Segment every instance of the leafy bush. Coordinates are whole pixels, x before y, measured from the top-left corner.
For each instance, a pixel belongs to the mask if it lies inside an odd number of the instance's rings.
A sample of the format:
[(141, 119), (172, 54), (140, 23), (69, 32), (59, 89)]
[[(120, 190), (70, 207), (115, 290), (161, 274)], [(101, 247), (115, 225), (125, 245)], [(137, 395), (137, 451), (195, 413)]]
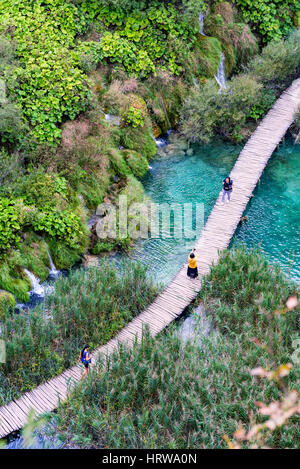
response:
[(31, 132), (33, 137), (40, 141), (57, 142), (62, 132), (56, 125), (67, 117), (73, 120), (78, 113), (86, 108), (88, 96), (88, 90), (85, 81), (85, 76), (78, 67), (72, 55), (68, 49), (74, 45), (76, 34), (84, 32), (86, 24), (84, 17), (78, 8), (70, 2), (58, 0), (55, 3), (29, 0), (21, 1), (0, 0), (0, 7), (2, 28), (13, 28), (16, 45), (16, 52), (23, 67), (15, 70), (15, 77), (20, 86), (15, 90), (18, 103), (32, 127)]
[(281, 88), (287, 87), (300, 65), (300, 32), (295, 33), (290, 35), (288, 39), (275, 42), (271, 42), (262, 50), (261, 55), (256, 57), (249, 63), (248, 72), (254, 75), (258, 80), (267, 85), (277, 87), (279, 84)]
[(65, 241), (68, 246), (74, 249), (79, 248), (81, 241), (81, 239), (84, 235), (83, 227), (78, 215), (67, 210), (61, 211), (59, 212), (55, 210), (50, 210), (46, 212), (38, 212), (32, 222), (33, 229), (38, 232), (44, 232), (53, 237)]
[[(88, 12), (90, 21), (99, 22), (112, 30), (106, 30), (98, 43), (89, 44), (94, 54), (98, 57), (98, 61), (106, 60), (123, 66), (128, 73), (142, 78), (155, 71), (158, 64), (160, 68), (169, 70), (177, 76), (182, 72), (184, 63), (181, 57), (184, 52), (184, 48), (190, 49), (196, 38), (196, 30), (186, 20), (181, 17), (175, 7), (169, 3), (166, 7), (163, 3), (154, 1), (145, 11), (137, 10), (126, 12), (121, 8), (109, 7), (98, 2), (82, 2), (82, 8)], [(171, 46), (175, 40), (183, 38), (184, 42), (179, 50)], [(86, 42), (84, 47), (89, 45)]]
[(140, 178), (141, 177), (148, 171), (149, 165), (147, 159), (141, 154), (135, 151), (131, 150), (122, 150), (122, 154), (124, 155), (125, 160), (127, 164), (130, 168), (135, 176)]
[(235, 0), (235, 2), (241, 10), (245, 20), (250, 22), (253, 27), (261, 36), (264, 42), (281, 39), (283, 35), (287, 35), (293, 27), (293, 14), (299, 10), (300, 4), (298, 0), (286, 0), (278, 2), (267, 0)]
[(255, 120), (262, 118), (263, 118), (270, 109), (275, 102), (276, 101), (276, 97), (274, 93), (271, 89), (262, 89), (260, 94), (260, 98), (258, 102), (252, 106), (248, 115), (251, 118)]
[(129, 125), (135, 128), (136, 127), (143, 127), (144, 123), (143, 114), (141, 110), (136, 108), (132, 106), (130, 106), (127, 113), (126, 114), (123, 118), (125, 125)]
[(185, 137), (192, 141), (200, 141), (207, 144), (216, 132), (229, 140), (238, 141), (242, 138), (239, 133), (241, 128), (245, 123), (251, 109), (258, 100), (260, 90), (262, 86), (249, 76), (245, 75), (241, 75), (234, 77), (222, 92), (218, 92), (216, 85), (212, 81), (208, 81), (200, 90), (195, 89), (189, 97), (184, 101), (181, 117), (181, 130)]
[(10, 200), (6, 198), (0, 198), (0, 252), (9, 248), (13, 245), (17, 244), (20, 240), (20, 235), (22, 227), (24, 220), (22, 213), (22, 203), (17, 201)]

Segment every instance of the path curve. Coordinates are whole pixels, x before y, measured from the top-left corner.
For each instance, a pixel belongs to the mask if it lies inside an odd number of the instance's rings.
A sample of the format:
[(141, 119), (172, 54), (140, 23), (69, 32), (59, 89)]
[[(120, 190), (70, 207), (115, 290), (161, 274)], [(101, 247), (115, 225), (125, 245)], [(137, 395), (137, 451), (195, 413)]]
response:
[[(183, 311), (196, 297), (201, 287), (201, 278), (208, 273), (211, 265), (218, 262), (219, 252), (227, 248), (256, 185), (270, 157), (292, 123), (300, 104), (300, 79), (296, 79), (292, 84), (280, 97), (247, 142), (239, 156), (230, 175), (234, 182), (234, 187), (230, 204), (221, 205), (221, 192), (196, 244), (198, 260), (199, 279), (191, 280), (187, 278), (185, 264), (173, 279), (146, 310), (130, 322), (118, 335), (96, 351), (93, 355), (95, 362), (98, 355), (107, 356), (121, 343), (132, 344), (136, 338), (140, 342), (144, 325), (148, 324), (151, 333), (154, 337), (176, 318), (181, 315)], [(58, 406), (59, 402), (65, 400), (70, 390), (80, 379), (83, 369), (78, 365), (67, 370), (60, 375), (39, 386), (21, 397), (0, 408), (0, 438), (23, 427), (26, 422), (30, 409), (34, 409), (37, 415), (54, 410)]]

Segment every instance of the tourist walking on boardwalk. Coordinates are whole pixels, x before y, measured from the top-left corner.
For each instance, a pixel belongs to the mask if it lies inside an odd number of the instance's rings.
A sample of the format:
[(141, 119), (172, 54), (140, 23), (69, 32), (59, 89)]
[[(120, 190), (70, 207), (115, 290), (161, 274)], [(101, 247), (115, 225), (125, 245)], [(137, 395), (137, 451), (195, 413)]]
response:
[(226, 195), (227, 193), (227, 202), (229, 203), (232, 190), (233, 182), (228, 175), (223, 181), (223, 191), (222, 200), (222, 204), (224, 204)]
[(187, 275), (190, 279), (198, 277), (197, 261), (197, 257), (195, 253), (196, 249), (194, 248), (192, 252), (189, 254), (188, 261)]
[(79, 362), (82, 362), (84, 365), (85, 369), (81, 378), (81, 379), (88, 375), (89, 369), (89, 365), (91, 362), (91, 358), (88, 349), (89, 349), (89, 345), (85, 345), (83, 349), (81, 350), (79, 358)]

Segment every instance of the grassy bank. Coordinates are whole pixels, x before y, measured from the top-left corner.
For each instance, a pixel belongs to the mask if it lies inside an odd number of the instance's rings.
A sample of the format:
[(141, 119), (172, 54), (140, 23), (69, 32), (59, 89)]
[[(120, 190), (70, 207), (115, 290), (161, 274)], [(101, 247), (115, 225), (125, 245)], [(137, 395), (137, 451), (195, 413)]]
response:
[[(277, 267), (270, 267), (263, 256), (256, 250), (247, 251), (243, 248), (237, 248), (225, 253), (217, 266), (212, 268), (197, 300), (204, 303), (207, 313), (216, 326), (216, 332), (197, 343), (189, 342), (184, 349), (174, 327), (154, 339), (146, 334), (141, 345), (136, 345), (130, 350), (122, 348), (112, 356), (110, 361), (77, 388), (66, 404), (60, 407), (55, 419), (60, 438), (67, 444), (72, 442), (84, 448), (220, 448), (228, 447), (223, 435), (231, 438), (241, 423), (248, 430), (254, 422), (260, 423), (268, 419), (259, 412), (258, 401), (268, 403), (280, 401), (288, 391), (299, 388), (299, 367), (295, 365), (284, 379), (282, 388), (272, 379), (258, 378), (250, 374), (252, 370), (260, 366), (267, 370), (273, 370), (283, 364), (291, 363), (292, 343), (299, 333), (296, 328), (296, 319), (300, 309), (281, 314), (273, 314), (277, 310), (283, 311), (284, 304), (289, 296), (296, 293), (296, 286), (291, 284)], [(265, 431), (265, 445), (276, 448), (296, 448), (299, 440), (299, 427), (295, 415), (288, 420), (287, 425), (279, 426), (273, 431)], [(253, 443), (245, 441), (241, 446), (248, 447)]]
[(138, 264), (124, 262), (118, 267), (107, 261), (102, 261), (99, 267), (86, 270), (79, 270), (71, 272), (69, 277), (56, 279), (55, 293), (46, 298), (45, 304), (37, 307), (26, 314), (14, 315), (12, 306), (7, 302), (5, 309), (0, 317), (1, 337), (6, 343), (7, 362), (0, 365), (0, 406), (61, 372), (75, 363), (81, 348), (85, 343), (89, 343), (92, 349), (105, 343), (112, 337), (149, 304), (155, 297), (157, 293), (157, 288), (146, 276), (145, 269)]

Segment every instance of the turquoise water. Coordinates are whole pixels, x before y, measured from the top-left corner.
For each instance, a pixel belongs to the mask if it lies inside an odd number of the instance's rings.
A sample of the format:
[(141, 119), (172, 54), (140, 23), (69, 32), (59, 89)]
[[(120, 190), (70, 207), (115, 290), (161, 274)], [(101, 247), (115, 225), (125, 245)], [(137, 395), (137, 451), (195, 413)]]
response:
[(279, 262), (285, 272), (300, 284), (300, 166), (300, 145), (294, 145), (290, 141), (280, 147), (278, 151), (274, 153), (254, 193), (254, 197), (244, 213), (249, 217), (248, 222), (237, 230), (235, 238), (244, 242), (248, 245), (259, 244), (261, 248), (266, 254), (270, 262)]
[[(263, 174), (259, 184), (254, 193), (254, 197), (245, 212), (250, 220), (238, 229), (234, 238), (245, 243), (249, 246), (259, 244), (271, 262), (279, 262), (285, 272), (290, 274), (293, 279), (300, 283), (300, 249), (299, 245), (300, 223), (300, 146), (294, 145), (289, 141), (281, 146), (273, 155)], [(222, 179), (230, 172), (240, 151), (239, 147), (219, 143), (196, 148), (193, 156), (176, 157), (157, 160), (151, 163), (152, 168), (147, 174), (143, 181), (146, 192), (155, 203), (184, 203), (191, 202), (204, 204), (204, 220), (206, 220), (214, 204), (222, 185)], [(136, 245), (131, 255), (134, 259), (138, 259), (148, 266), (150, 274), (160, 283), (167, 284), (186, 260), (189, 251), (193, 246), (193, 241), (173, 238), (165, 239), (154, 239), (140, 240)]]

